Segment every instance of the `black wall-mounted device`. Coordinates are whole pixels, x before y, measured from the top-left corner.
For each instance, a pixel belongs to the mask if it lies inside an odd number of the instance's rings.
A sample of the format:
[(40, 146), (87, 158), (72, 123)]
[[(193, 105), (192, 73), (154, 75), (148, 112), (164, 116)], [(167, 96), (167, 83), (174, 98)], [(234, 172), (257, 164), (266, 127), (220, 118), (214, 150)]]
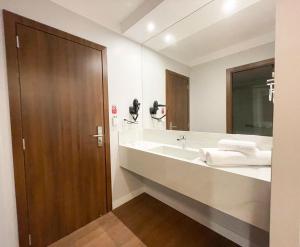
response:
[(138, 113), (140, 108), (140, 104), (137, 99), (134, 99), (133, 101), (133, 105), (129, 107), (129, 112), (132, 117), (134, 121), (132, 121), (125, 119), (123, 120), (130, 124), (131, 123), (138, 123), (136, 122), (137, 120), (139, 115)]
[(139, 107), (140, 109), (140, 104), (137, 99), (134, 99), (133, 101), (133, 105), (129, 107), (129, 113), (133, 116), (133, 114), (136, 118), (136, 119), (133, 117), (135, 121), (137, 119), (138, 115)]
[(159, 120), (163, 119), (166, 115), (164, 115), (158, 118), (153, 116), (154, 115), (156, 115), (158, 110), (159, 110), (159, 107), (165, 107), (165, 105), (159, 104), (157, 100), (155, 100), (152, 107), (150, 107), (150, 114), (153, 119)]

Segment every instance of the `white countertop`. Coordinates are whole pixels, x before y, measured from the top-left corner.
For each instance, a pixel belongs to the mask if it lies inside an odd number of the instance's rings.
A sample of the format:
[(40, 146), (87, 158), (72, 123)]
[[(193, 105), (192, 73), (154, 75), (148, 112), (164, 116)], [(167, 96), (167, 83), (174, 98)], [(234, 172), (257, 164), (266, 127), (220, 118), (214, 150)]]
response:
[[(167, 157), (185, 161), (190, 163), (193, 164), (211, 168), (212, 169), (217, 169), (222, 171), (231, 173), (252, 178), (268, 182), (271, 182), (271, 167), (269, 166), (247, 166), (231, 167), (227, 167), (221, 166), (223, 167), (207, 165), (206, 163), (202, 161), (198, 158), (193, 160), (187, 160), (172, 156), (164, 154), (159, 154), (155, 153), (156, 155), (166, 156)], [(135, 149), (146, 152), (153, 153), (154, 153), (150, 150), (156, 147), (164, 146), (181, 149), (181, 147), (170, 145), (165, 144), (146, 141), (136, 141), (131, 143), (119, 144), (122, 146), (129, 148)], [(186, 150), (195, 151), (193, 152), (198, 152), (199, 150), (187, 147)]]
[(259, 149), (264, 150), (271, 150), (272, 146), (272, 139), (258, 136), (247, 136), (220, 134), (216, 133), (188, 132), (184, 133), (186, 137), (185, 148), (183, 149), (177, 139), (182, 133), (178, 131), (136, 130), (132, 130), (119, 133), (119, 158), (120, 166), (127, 170), (195, 200), (205, 204), (233, 217), (253, 225), (266, 231), (269, 231), (269, 225), (271, 186), (271, 167), (265, 166), (256, 166), (224, 167), (209, 166), (200, 160), (199, 148), (210, 148), (217, 147), (218, 141), (223, 138), (227, 138), (237, 140), (246, 140), (255, 141)]

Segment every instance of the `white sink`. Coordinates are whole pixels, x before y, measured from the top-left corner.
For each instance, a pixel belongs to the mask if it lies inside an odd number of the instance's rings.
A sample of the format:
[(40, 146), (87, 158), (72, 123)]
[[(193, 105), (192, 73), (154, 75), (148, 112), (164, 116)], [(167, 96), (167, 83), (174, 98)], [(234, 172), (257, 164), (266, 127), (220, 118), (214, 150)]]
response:
[(199, 156), (198, 152), (184, 149), (174, 147), (164, 146), (161, 146), (153, 148), (147, 150), (154, 153), (159, 154), (176, 157), (177, 158), (189, 160), (193, 160), (199, 157)]

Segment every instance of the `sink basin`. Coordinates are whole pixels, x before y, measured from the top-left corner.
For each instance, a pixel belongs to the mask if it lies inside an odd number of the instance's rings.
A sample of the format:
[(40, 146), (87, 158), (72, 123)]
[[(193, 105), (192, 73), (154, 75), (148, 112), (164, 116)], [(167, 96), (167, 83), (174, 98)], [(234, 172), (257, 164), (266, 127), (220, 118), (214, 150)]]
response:
[(150, 149), (149, 150), (149, 151), (154, 153), (159, 154), (170, 156), (182, 159), (191, 160), (193, 160), (199, 157), (199, 156), (198, 152), (193, 151), (179, 148), (173, 147), (164, 146), (161, 146)]

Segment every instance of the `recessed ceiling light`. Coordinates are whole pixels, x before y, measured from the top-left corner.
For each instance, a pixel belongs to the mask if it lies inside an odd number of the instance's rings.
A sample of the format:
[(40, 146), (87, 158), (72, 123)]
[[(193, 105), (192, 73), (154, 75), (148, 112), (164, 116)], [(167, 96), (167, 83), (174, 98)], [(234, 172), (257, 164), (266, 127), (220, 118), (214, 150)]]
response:
[(147, 31), (150, 32), (154, 31), (155, 27), (155, 24), (152, 22), (151, 22), (147, 24)]
[(170, 34), (166, 34), (164, 37), (164, 41), (168, 44), (176, 42), (175, 41), (175, 40), (174, 36)]
[(224, 13), (229, 14), (230, 14), (235, 10), (236, 6), (236, 0), (225, 0), (223, 4), (223, 9)]

